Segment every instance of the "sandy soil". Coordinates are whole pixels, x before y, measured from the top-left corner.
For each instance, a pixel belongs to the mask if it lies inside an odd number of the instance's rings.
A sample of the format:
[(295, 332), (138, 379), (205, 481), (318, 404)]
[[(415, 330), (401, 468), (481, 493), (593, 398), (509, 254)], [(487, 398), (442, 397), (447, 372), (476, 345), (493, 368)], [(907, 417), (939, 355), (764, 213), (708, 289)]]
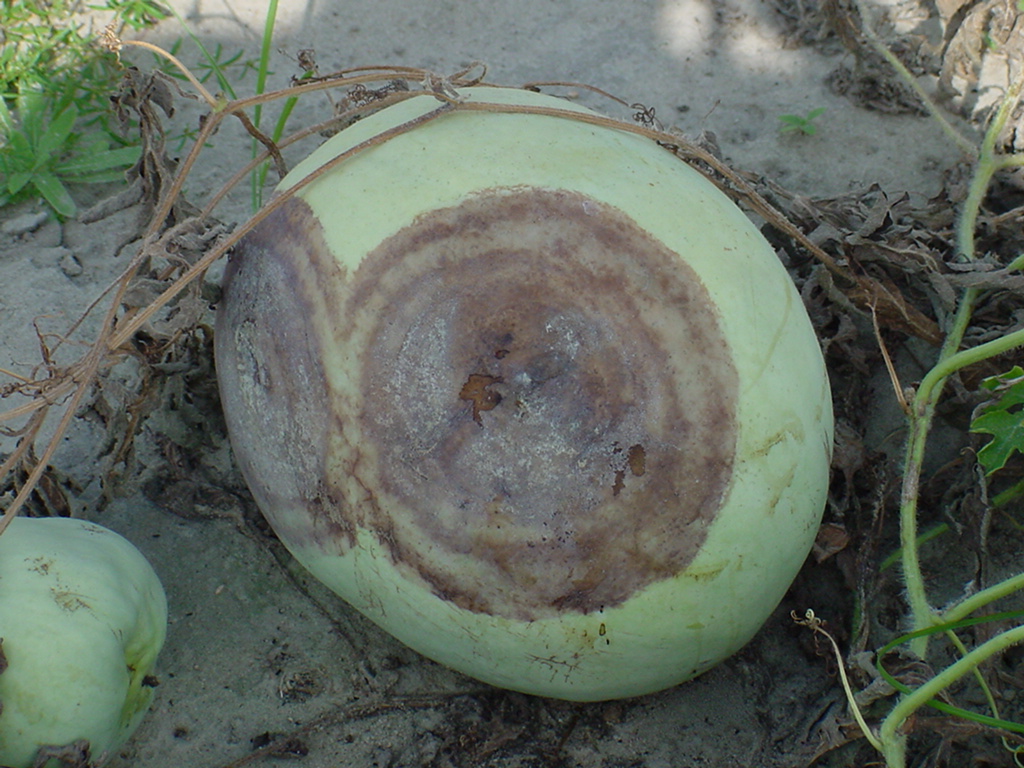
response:
[[(56, 462), (77, 511), (124, 534), (151, 559), (169, 595), (171, 620), (153, 712), (111, 765), (115, 768), (205, 767), (294, 763), (307, 766), (577, 766), (582, 767), (807, 766), (822, 743), (841, 741), (846, 717), (833, 669), (788, 617), (810, 606), (843, 626), (853, 600), (835, 559), (808, 562), (795, 587), (758, 636), (742, 652), (689, 684), (639, 700), (580, 706), (491, 690), (423, 659), (383, 633), (302, 572), (262, 526), (221, 441), (204, 434), (200, 450), (182, 459), (157, 435), (187, 435), (192, 419), (216, 418), (200, 411), (190, 415), (186, 397), (174, 413), (153, 416), (138, 443), (138, 454), (118, 492), (105, 502), (102, 475), (110, 460), (103, 415), (94, 408), (74, 425)], [(938, 193), (960, 154), (932, 120), (913, 111), (881, 111), (835, 91), (855, 58), (823, 29), (820, 10), (762, 0), (482, 0), (311, 0), (283, 4), (275, 42), (273, 85), (283, 86), (297, 70), (299, 50), (313, 49), (322, 72), (365, 64), (416, 65), (449, 74), (479, 59), (489, 65), (489, 80), (510, 84), (536, 80), (581, 81), (655, 109), (657, 118), (691, 136), (713, 131), (724, 157), (739, 168), (771, 180), (797, 195), (829, 198), (878, 186), (894, 199), (904, 192), (920, 204)], [(130, 208), (93, 223), (46, 221), (31, 228), (23, 217), (40, 209), (29, 204), (0, 213), (0, 366), (32, 367), (40, 357), (31, 322), (61, 330), (122, 270), (139, 230), (138, 211)], [(207, 48), (256, 58), (265, 6), (258, 0), (172, 2)], [(226, 126), (185, 190), (193, 199), (224, 182), (246, 159), (250, 145), (234, 126)], [(902, 418), (881, 368), (873, 367), (864, 384), (875, 394), (868, 434), (877, 450), (897, 455)], [(779, 117), (825, 107), (813, 135), (781, 132)], [(180, 99), (170, 134), (196, 125), (197, 109)], [(145, 37), (166, 46), (183, 36), (177, 22), (166, 21)], [(224, 222), (240, 222), (249, 212), (244, 193), (218, 211)], [(137, 369), (126, 365), (109, 379), (112, 403), (119, 385), (132, 386)], [(918, 21), (916, 6), (893, 5), (889, 11), (908, 28)], [(855, 747), (819, 763), (845, 766), (859, 759)], [(253, 75), (238, 72), (234, 87), (240, 95), (253, 90)], [(321, 101), (300, 119), (325, 114), (330, 106)], [(151, 67), (150, 57), (125, 53), (125, 59)], [(198, 60), (186, 42), (185, 60)], [(899, 593), (890, 577), (888, 597)]]

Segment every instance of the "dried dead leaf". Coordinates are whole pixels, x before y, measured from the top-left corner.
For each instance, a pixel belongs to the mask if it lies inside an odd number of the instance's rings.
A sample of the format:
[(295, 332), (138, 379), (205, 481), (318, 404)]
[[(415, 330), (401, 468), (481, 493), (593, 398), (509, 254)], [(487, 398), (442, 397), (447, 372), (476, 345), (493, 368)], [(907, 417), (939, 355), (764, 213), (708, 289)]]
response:
[(861, 274), (857, 279), (857, 286), (848, 292), (852, 301), (860, 307), (874, 311), (881, 326), (920, 338), (936, 346), (941, 344), (944, 337), (937, 323), (911, 304), (892, 280), (884, 277), (876, 278)]
[(850, 537), (844, 526), (836, 523), (827, 523), (822, 525), (817, 534), (812, 549), (812, 553), (817, 563), (821, 563), (843, 550), (849, 545)]

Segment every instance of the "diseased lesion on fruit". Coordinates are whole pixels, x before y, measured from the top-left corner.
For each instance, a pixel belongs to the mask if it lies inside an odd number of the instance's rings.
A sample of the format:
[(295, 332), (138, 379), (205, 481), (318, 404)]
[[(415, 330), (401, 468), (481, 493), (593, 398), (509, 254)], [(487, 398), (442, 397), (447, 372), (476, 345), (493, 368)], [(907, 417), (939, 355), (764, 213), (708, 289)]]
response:
[(29, 569), (41, 575), (47, 575), (54, 562), (52, 559), (41, 556), (37, 556), (31, 560), (34, 565)]
[[(380, 539), (402, 570), (425, 581), (436, 595), (471, 611), (530, 619), (570, 612), (586, 614), (627, 600), (637, 589), (686, 569), (730, 484), (736, 437), (734, 407), (738, 389), (737, 375), (712, 302), (693, 269), (618, 210), (572, 191), (517, 188), (484, 191), (455, 207), (424, 214), (370, 253), (352, 275), (349, 297), (339, 305), (348, 344), (359, 345), (361, 364), (360, 451), (375, 458), (355, 469), (363, 484), (379, 489), (367, 528), (390, 533)], [(500, 531), (489, 524), (500, 517)]]
[(59, 585), (51, 590), (51, 594), (54, 601), (62, 610), (69, 612), (75, 611), (81, 609), (92, 609), (86, 600), (86, 596), (59, 587)]
[(759, 444), (749, 449), (749, 456), (759, 458), (769, 455), (775, 447), (788, 441), (803, 442), (805, 438), (805, 432), (803, 424), (795, 413), (788, 413), (784, 424), (778, 431), (767, 437)]
[[(646, 473), (646, 453), (642, 444), (634, 444), (627, 450), (625, 467), (616, 470), (612, 490), (615, 497), (625, 488), (625, 482), (627, 471), (635, 477), (643, 477)], [(622, 449), (617, 446), (613, 449), (613, 454), (621, 454)]]
[(613, 495), (616, 496), (620, 493), (625, 486), (624, 482), (626, 471), (619, 469), (621, 470), (616, 470), (614, 481), (612, 488)]
[[(355, 519), (344, 509), (339, 477), (325, 465), (332, 431), (339, 429), (325, 368), (335, 330), (332, 326), (347, 272), (337, 261), (325, 242), (322, 227), (307, 203), (294, 196), (268, 216), (232, 253), (225, 275), (225, 294), (218, 311), (215, 345), (223, 408), (239, 465), (256, 500), (278, 535), (289, 542), (317, 543), (339, 553), (354, 544)], [(310, 517), (290, 513), (306, 507)], [(324, 329), (324, 334), (312, 333), (312, 328)]]
[(491, 388), (492, 385), (503, 382), (503, 377), (484, 374), (471, 374), (459, 392), (459, 399), (469, 401), (472, 405), (472, 416), (474, 421), (482, 427), (483, 423), (480, 413), (492, 410), (502, 401), (501, 393)]
[(637, 477), (643, 477), (646, 471), (646, 454), (644, 448), (641, 444), (634, 444), (629, 449), (627, 456), (627, 463), (632, 474)]
[[(340, 269), (306, 203), (295, 197), (254, 231), (234, 259), (225, 317), (236, 326), (255, 316), (265, 330), (259, 348), (277, 366), (269, 380), (250, 366), (232, 367), (237, 350), (219, 349), (217, 357), (259, 395), (241, 425), (261, 451), (238, 446), (241, 466), (262, 508), (287, 510), (271, 517), (282, 537), (329, 552), (344, 552), (359, 531), (370, 531), (397, 567), (441, 598), (469, 611), (529, 620), (623, 604), (638, 590), (687, 569), (730, 488), (735, 455), (738, 376), (711, 297), (691, 266), (617, 208), (573, 191), (518, 187), (483, 190), (454, 207), (427, 212), (379, 244), (352, 272)], [(288, 371), (306, 371), (300, 386), (276, 387)]]

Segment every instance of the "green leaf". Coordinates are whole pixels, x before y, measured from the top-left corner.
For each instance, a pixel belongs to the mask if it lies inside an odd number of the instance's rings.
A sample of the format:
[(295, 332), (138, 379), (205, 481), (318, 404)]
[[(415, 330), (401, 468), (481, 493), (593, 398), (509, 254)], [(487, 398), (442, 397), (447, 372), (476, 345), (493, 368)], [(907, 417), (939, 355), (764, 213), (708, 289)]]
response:
[(7, 191), (10, 195), (14, 195), (21, 191), (29, 182), (32, 179), (33, 173), (29, 171), (12, 172), (8, 177), (7, 184)]
[(43, 131), (43, 117), (46, 106), (46, 96), (40, 91), (30, 87), (19, 92), (17, 102), (18, 116), (21, 125), (21, 129), (30, 140), (34, 144)]
[(1004, 467), (1013, 453), (1024, 451), (1024, 413), (1019, 412), (1014, 414), (1004, 411), (997, 411), (977, 417), (972, 424), (971, 431), (977, 433), (985, 433), (993, 435), (993, 439), (979, 451), (977, 457), (979, 462), (985, 470), (987, 475), (991, 475)]
[(52, 119), (47, 127), (39, 138), (36, 148), (40, 160), (47, 159), (55, 159), (66, 150), (66, 147), (78, 116), (78, 109), (72, 104)]
[(1024, 403), (1024, 393), (1020, 386), (1024, 377), (1024, 368), (1018, 365), (1005, 373), (989, 377), (983, 380), (980, 386), (992, 392), (1006, 391), (1006, 395), (1000, 400), (1000, 404), (1009, 397), (1016, 403)]
[(55, 170), (62, 175), (79, 176), (86, 176), (115, 169), (129, 167), (137, 161), (141, 151), (139, 147), (125, 147), (117, 149), (110, 149), (78, 155), (58, 165)]
[(980, 385), (1000, 398), (993, 403), (983, 406), (971, 424), (970, 432), (988, 434), (993, 438), (978, 452), (977, 459), (989, 476), (1003, 468), (1015, 452), (1024, 453), (1024, 369), (1016, 365), (1010, 372), (985, 379)]
[(120, 20), (133, 29), (141, 29), (168, 16), (169, 12), (158, 3), (147, 0), (106, 0), (101, 4), (89, 4), (90, 9), (102, 11), (114, 11)]
[(4, 99), (0, 97), (0, 141), (5, 141), (9, 135), (14, 129), (13, 119)]
[(5, 149), (9, 155), (17, 157), (20, 165), (28, 167), (34, 164), (34, 154), (28, 138), (22, 130), (17, 128), (7, 137), (8, 143)]
[(66, 180), (78, 184), (97, 184), (117, 182), (125, 182), (125, 169), (121, 168), (107, 171), (101, 171), (84, 176), (71, 178)]
[(32, 183), (47, 202), (60, 216), (68, 218), (74, 216), (77, 211), (77, 207), (67, 190), (58, 178), (50, 173), (37, 173), (32, 179)]

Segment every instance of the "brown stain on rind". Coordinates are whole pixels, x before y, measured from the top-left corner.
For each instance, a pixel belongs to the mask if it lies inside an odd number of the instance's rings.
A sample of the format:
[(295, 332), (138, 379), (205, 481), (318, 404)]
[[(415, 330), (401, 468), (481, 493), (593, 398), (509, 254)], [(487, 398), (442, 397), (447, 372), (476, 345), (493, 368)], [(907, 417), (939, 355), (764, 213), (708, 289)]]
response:
[(459, 398), (471, 402), (473, 420), (482, 426), (481, 412), (493, 410), (501, 401), (502, 397), (500, 393), (490, 389), (491, 385), (503, 382), (501, 378), (485, 374), (471, 374), (459, 393)]
[[(307, 446), (283, 484), (253, 490), (265, 511), (283, 496), (303, 500), (310, 521), (306, 531), (292, 525), (291, 535), (338, 553), (353, 545), (355, 529), (369, 529), (405, 576), (467, 610), (527, 620), (569, 612), (588, 613), (621, 604), (641, 588), (687, 569), (730, 487), (736, 440), (737, 375), (712, 302), (694, 269), (617, 209), (572, 191), (516, 188), (483, 191), (455, 207), (428, 212), (384, 241), (349, 275), (338, 268), (307, 205), (294, 199), (246, 240), (226, 294), (229, 318), (218, 328), (282, 324), (286, 334), (303, 339), (298, 346), (278, 340), (282, 329), (261, 331), (257, 347), (277, 358), (265, 377), (257, 363), (240, 366), (250, 376), (243, 389), (267, 392), (250, 400), (267, 414), (236, 417), (273, 452), (297, 441)], [(358, 395), (340, 392), (320, 360), (351, 360), (357, 369)], [(251, 484), (266, 485), (254, 450), (241, 463)], [(282, 381), (296, 366), (307, 372), (302, 386)], [(235, 298), (235, 284), (249, 270), (247, 297)]]
[(643, 477), (646, 471), (646, 454), (642, 445), (636, 444), (630, 447), (627, 456), (627, 463), (632, 474), (637, 477)]

